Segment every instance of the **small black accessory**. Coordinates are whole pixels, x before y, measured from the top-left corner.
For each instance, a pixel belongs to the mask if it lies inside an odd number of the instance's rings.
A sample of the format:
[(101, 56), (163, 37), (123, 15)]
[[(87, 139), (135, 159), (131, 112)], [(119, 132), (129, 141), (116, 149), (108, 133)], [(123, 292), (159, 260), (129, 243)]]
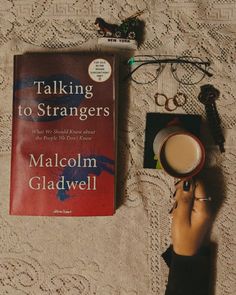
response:
[(204, 104), (207, 117), (207, 118), (211, 132), (215, 142), (219, 147), (222, 154), (225, 151), (224, 146), (225, 139), (221, 128), (221, 121), (216, 105), (216, 101), (219, 97), (220, 93), (220, 91), (210, 84), (206, 84), (206, 85), (201, 86), (201, 90), (199, 95), (198, 98), (199, 101)]

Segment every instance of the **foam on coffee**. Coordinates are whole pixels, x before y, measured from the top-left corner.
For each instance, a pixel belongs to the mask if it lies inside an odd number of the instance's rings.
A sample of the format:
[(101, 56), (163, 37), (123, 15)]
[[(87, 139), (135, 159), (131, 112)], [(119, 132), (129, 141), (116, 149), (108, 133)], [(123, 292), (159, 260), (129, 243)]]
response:
[(198, 143), (194, 138), (186, 134), (177, 134), (170, 137), (165, 143), (162, 149), (162, 155), (170, 169), (178, 174), (186, 174), (194, 170), (198, 166), (201, 161), (202, 154), (200, 145)]

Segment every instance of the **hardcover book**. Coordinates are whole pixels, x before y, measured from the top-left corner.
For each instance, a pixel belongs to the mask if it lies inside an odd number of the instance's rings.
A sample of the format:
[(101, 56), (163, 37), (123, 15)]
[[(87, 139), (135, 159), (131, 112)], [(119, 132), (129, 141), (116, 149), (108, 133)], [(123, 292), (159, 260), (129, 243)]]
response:
[(115, 88), (116, 73), (115, 57), (111, 55), (98, 55), (78, 53), (26, 53), (26, 54), (14, 56), (14, 85), (11, 176), (10, 214), (14, 215), (65, 216), (88, 216), (111, 215), (115, 213), (115, 157), (116, 153), (115, 132), (116, 109)]

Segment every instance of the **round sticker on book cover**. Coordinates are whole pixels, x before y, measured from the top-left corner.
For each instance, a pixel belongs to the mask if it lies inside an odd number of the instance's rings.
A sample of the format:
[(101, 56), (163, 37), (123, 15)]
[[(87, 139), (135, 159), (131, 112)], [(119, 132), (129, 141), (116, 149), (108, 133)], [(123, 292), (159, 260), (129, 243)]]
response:
[(104, 82), (108, 80), (110, 78), (112, 70), (111, 67), (110, 63), (107, 60), (103, 59), (94, 59), (90, 64), (88, 68), (88, 73), (91, 79), (96, 82)]

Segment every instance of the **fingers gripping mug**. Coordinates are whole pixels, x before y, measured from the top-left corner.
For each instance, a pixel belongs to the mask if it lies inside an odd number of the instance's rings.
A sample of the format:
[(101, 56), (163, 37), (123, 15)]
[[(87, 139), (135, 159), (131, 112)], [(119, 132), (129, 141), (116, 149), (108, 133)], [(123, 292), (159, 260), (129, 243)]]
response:
[(159, 161), (162, 168), (170, 175), (177, 178), (190, 178), (197, 174), (202, 168), (204, 164), (205, 160), (205, 150), (203, 145), (199, 139), (195, 136), (181, 127), (181, 126), (170, 125), (158, 132), (154, 140), (153, 144), (153, 148), (155, 156)]

